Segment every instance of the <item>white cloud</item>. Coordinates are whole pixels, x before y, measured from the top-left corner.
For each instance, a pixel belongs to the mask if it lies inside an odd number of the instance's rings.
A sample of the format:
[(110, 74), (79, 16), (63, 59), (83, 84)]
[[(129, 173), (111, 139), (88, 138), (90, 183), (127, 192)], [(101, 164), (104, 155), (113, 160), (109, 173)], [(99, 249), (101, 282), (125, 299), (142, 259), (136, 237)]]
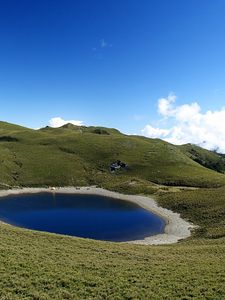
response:
[(210, 150), (217, 148), (221, 153), (225, 153), (225, 107), (217, 111), (212, 111), (202, 112), (201, 108), (197, 102), (181, 105), (180, 106), (176, 105), (176, 97), (174, 94), (170, 94), (167, 98), (162, 98), (158, 100), (158, 113), (163, 118), (165, 126), (161, 128), (154, 127), (150, 124), (145, 126), (142, 131), (143, 135), (153, 138), (160, 138), (174, 144), (180, 144), (191, 143), (199, 145)]
[(168, 136), (170, 132), (170, 130), (166, 129), (155, 128), (150, 125), (146, 125), (144, 129), (142, 131), (143, 135), (148, 136), (154, 138), (158, 138), (158, 137), (162, 138)]
[(158, 101), (158, 111), (162, 116), (167, 117), (173, 113), (173, 109), (172, 105), (176, 100), (176, 96), (172, 93), (171, 92), (167, 98), (160, 98)]
[(70, 123), (74, 125), (80, 126), (83, 125), (83, 122), (78, 120), (64, 120), (63, 118), (59, 117), (54, 117), (49, 120), (49, 124), (50, 126), (55, 128), (60, 127), (66, 124)]

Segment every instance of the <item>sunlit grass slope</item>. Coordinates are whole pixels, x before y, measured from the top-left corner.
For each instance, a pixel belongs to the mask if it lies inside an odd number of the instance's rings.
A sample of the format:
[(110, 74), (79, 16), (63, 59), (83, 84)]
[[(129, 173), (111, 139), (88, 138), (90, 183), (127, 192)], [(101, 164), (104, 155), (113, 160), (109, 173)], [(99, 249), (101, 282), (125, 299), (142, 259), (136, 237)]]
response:
[(68, 299), (190, 299), (224, 299), (225, 294), (224, 275), (225, 277), (224, 262), (225, 243), (224, 239), (214, 240), (204, 240), (168, 246), (137, 246), (126, 244), (118, 244), (71, 238), (19, 229), (1, 225), (0, 262), (0, 299), (8, 300), (23, 299), (57, 300)]
[[(183, 150), (178, 147), (157, 139), (148, 139), (143, 137), (122, 135), (118, 130), (99, 127), (79, 127), (69, 124), (57, 129), (47, 127), (47, 128), (39, 130), (34, 130), (2, 122), (0, 124), (0, 166), (2, 171), (0, 175), (0, 182), (2, 186), (7, 185), (13, 186), (68, 185), (97, 185), (105, 187), (116, 185), (119, 183), (135, 181), (135, 179), (144, 180), (150, 183), (154, 183), (168, 185), (197, 186), (202, 187), (220, 186), (225, 184), (225, 176), (201, 166), (190, 158)], [(125, 161), (129, 166), (129, 170), (110, 174), (109, 170), (109, 166), (111, 162), (118, 159)]]

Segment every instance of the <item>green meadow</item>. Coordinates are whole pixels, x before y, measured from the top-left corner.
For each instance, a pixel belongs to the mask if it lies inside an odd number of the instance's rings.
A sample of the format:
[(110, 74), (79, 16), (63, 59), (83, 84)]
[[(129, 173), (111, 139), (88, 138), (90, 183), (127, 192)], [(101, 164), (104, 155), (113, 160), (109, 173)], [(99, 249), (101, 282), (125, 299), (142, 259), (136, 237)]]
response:
[[(58, 300), (66, 299), (225, 299), (225, 192), (224, 157), (218, 153), (205, 150), (193, 145), (175, 146), (157, 139), (149, 139), (137, 136), (127, 136), (114, 129), (98, 127), (77, 127), (69, 124), (57, 129), (49, 128), (34, 130), (0, 121), (0, 189), (9, 189), (14, 187), (53, 186), (86, 186), (93, 185), (124, 193), (147, 195), (155, 198), (160, 205), (180, 213), (182, 217), (196, 225), (191, 237), (176, 244), (166, 245), (150, 246), (103, 242), (34, 231), (18, 228), (0, 223), (0, 300), (29, 299), (43, 300), (52, 299)], [(128, 164), (128, 169), (110, 173), (109, 169), (110, 163), (118, 159)]]

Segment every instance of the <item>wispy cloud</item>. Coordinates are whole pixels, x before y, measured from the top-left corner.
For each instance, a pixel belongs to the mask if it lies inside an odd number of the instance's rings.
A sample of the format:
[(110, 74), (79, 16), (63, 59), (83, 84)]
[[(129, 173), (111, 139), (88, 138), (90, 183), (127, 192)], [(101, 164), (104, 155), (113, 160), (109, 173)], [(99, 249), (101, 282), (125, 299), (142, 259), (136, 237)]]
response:
[(64, 120), (63, 118), (59, 117), (54, 117), (49, 120), (49, 124), (50, 126), (55, 128), (60, 127), (66, 124), (70, 123), (74, 125), (81, 126), (83, 125), (83, 121), (75, 120)]
[(105, 50), (112, 47), (112, 44), (107, 42), (104, 38), (103, 38), (98, 41), (98, 44), (93, 47), (92, 48), (93, 53), (95, 58), (102, 60), (104, 53), (107, 51)]
[(100, 47), (103, 48), (107, 47), (108, 45), (106, 41), (104, 40), (106, 39), (101, 39), (100, 42)]
[(168, 97), (158, 99), (158, 111), (159, 115), (164, 121), (164, 128), (156, 127), (151, 124), (147, 124), (142, 130), (143, 135), (153, 138), (160, 138), (165, 140), (174, 144), (180, 144), (191, 143), (199, 145), (209, 150), (216, 149), (222, 153), (225, 153), (225, 109), (224, 107), (219, 110), (215, 111), (210, 110), (203, 113), (200, 106), (197, 102), (189, 103), (191, 104), (176, 105), (176, 95), (171, 93)]

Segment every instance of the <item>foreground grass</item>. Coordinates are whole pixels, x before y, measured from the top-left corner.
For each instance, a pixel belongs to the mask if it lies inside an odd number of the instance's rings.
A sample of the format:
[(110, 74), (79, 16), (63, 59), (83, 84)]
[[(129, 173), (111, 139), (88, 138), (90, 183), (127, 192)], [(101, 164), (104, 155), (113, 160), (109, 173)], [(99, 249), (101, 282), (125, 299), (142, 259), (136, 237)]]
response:
[(224, 239), (209, 242), (204, 240), (170, 246), (139, 246), (124, 244), (116, 244), (64, 237), (51, 234), (36, 233), (31, 231), (18, 229), (5, 225), (1, 225), (0, 264), (0, 299), (115, 299), (225, 299), (225, 274), (224, 263), (225, 243)]

